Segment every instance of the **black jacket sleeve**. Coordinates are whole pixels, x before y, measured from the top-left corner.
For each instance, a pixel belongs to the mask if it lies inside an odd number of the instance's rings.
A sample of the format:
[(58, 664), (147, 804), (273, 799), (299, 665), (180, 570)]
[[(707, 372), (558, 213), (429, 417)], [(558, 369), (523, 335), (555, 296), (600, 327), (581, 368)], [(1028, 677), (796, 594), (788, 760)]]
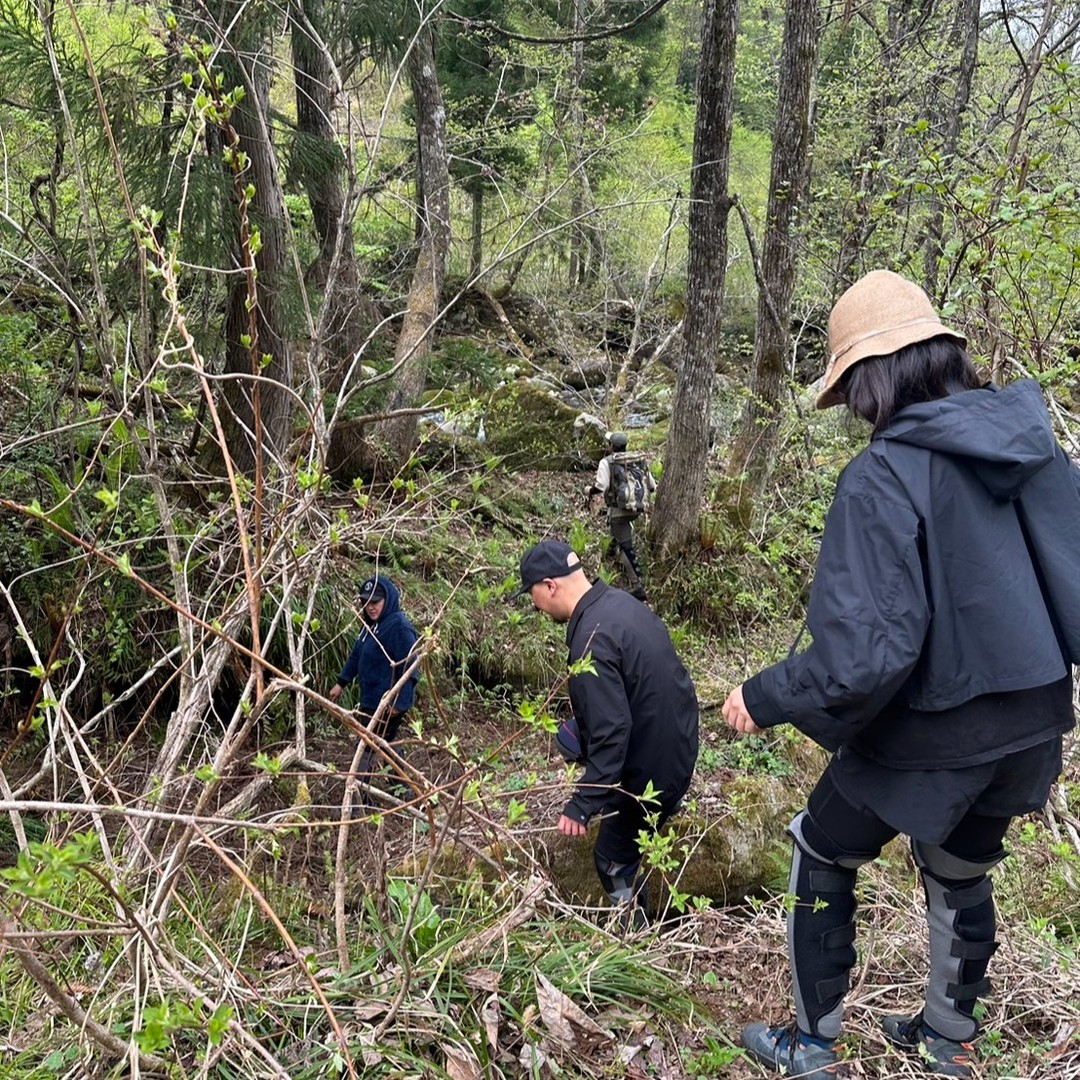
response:
[(603, 632), (594, 634), (589, 646), (596, 674), (574, 675), (570, 681), (570, 694), (575, 716), (587, 719), (586, 769), (572, 797), (562, 812), (566, 815), (584, 824), (612, 799), (612, 789), (620, 784), (632, 729), (632, 717), (617, 651), (610, 637)]
[(848, 741), (893, 699), (918, 662), (931, 617), (920, 555), (918, 516), (910, 505), (888, 498), (889, 493), (858, 482), (846, 493), (838, 493), (827, 518), (806, 620), (813, 640), (806, 650), (762, 671), (744, 686), (744, 702), (755, 723), (762, 728), (788, 722), (830, 751)]

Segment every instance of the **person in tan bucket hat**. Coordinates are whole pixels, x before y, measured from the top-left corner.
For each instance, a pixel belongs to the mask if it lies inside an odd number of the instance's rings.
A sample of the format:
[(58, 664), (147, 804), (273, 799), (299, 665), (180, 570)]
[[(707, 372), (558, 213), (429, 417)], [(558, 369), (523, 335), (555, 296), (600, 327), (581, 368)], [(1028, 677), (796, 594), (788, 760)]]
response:
[(828, 334), (830, 357), (815, 405), (821, 410), (844, 402), (836, 387), (843, 375), (859, 361), (876, 356), (888, 356), (907, 346), (940, 336), (952, 338), (965, 346), (965, 336), (943, 325), (925, 292), (917, 285), (890, 271), (878, 270), (869, 273), (849, 288), (838, 300), (829, 317)]
[(796, 1015), (788, 1024), (753, 1023), (742, 1031), (742, 1044), (753, 1058), (775, 1071), (818, 1080), (838, 1076), (845, 1002), (856, 960), (856, 872), (901, 833), (907, 836), (924, 887), (929, 933), (929, 968), (923, 1005), (916, 1013), (885, 1016), (881, 1023), (886, 1042), (914, 1056), (931, 1074), (969, 1078), (979, 1020), (977, 1001), (989, 991), (988, 967), (997, 943), (990, 869), (1004, 857), (1003, 840), (1012, 817), (1041, 808), (1061, 767), (1062, 734), (1073, 726), (1071, 667), (1080, 657), (1080, 472), (1055, 441), (1039, 385), (1024, 379), (999, 390), (984, 382), (967, 356), (964, 336), (943, 324), (922, 289), (893, 272), (876, 270), (854, 283), (837, 301), (829, 319), (830, 359), (816, 404), (822, 408), (839, 403), (872, 426), (871, 442), (843, 470), (827, 517), (807, 612), (811, 644), (733, 689), (722, 708), (727, 724), (744, 735), (790, 723), (833, 754), (826, 769), (788, 830), (793, 839), (787, 940)]

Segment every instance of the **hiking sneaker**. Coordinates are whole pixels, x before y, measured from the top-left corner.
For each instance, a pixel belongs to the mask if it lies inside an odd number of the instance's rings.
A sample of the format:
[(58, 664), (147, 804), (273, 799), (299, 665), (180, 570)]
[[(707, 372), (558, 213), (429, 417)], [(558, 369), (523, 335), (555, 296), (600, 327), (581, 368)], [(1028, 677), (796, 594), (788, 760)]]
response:
[(742, 1030), (741, 1044), (757, 1062), (790, 1078), (803, 1078), (807, 1080), (828, 1080), (837, 1076), (839, 1063), (836, 1041), (818, 1039), (800, 1031), (794, 1021), (787, 1025), (771, 1027), (762, 1023), (750, 1025)]
[(926, 1024), (921, 1012), (912, 1017), (888, 1016), (881, 1021), (881, 1027), (888, 1041), (899, 1048), (919, 1053), (927, 1070), (930, 1074), (957, 1077), (969, 1077), (973, 1075), (971, 1067), (973, 1048), (972, 1043), (955, 1041), (940, 1035)]

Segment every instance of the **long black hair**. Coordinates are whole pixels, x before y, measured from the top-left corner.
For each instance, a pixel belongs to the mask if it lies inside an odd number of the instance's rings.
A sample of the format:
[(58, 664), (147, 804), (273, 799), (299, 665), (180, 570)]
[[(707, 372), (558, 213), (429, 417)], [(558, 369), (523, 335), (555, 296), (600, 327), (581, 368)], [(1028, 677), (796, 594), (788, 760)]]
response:
[(908, 405), (942, 398), (954, 393), (981, 387), (986, 384), (958, 340), (949, 336), (938, 336), (903, 348), (892, 354), (868, 358), (853, 365), (841, 379), (839, 389), (850, 412), (870, 423), (875, 434), (887, 427), (896, 413)]

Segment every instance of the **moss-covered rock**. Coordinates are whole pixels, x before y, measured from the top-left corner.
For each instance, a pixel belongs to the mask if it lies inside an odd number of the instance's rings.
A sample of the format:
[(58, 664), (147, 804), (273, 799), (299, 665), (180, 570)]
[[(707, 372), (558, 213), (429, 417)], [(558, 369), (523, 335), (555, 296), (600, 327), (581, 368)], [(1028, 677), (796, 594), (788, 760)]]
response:
[(605, 452), (603, 434), (593, 426), (576, 424), (580, 413), (559, 401), (552, 389), (523, 379), (497, 389), (490, 397), (485, 422), (487, 445), (491, 453), (501, 456), (508, 467), (514, 469), (561, 470), (590, 469)]
[[(654, 911), (667, 909), (670, 895), (669, 883), (691, 897), (703, 896), (718, 904), (728, 905), (776, 886), (786, 872), (788, 853), (785, 828), (801, 803), (798, 793), (782, 780), (769, 776), (739, 776), (725, 784), (723, 794), (707, 792), (690, 801), (690, 807), (674, 817), (662, 832), (675, 838), (674, 850), (681, 864), (676, 871), (662, 875), (653, 870), (649, 877), (650, 905)], [(586, 844), (560, 835), (552, 841), (550, 849), (550, 872), (561, 893), (572, 902), (598, 905), (606, 902), (597, 879), (591, 838)]]

